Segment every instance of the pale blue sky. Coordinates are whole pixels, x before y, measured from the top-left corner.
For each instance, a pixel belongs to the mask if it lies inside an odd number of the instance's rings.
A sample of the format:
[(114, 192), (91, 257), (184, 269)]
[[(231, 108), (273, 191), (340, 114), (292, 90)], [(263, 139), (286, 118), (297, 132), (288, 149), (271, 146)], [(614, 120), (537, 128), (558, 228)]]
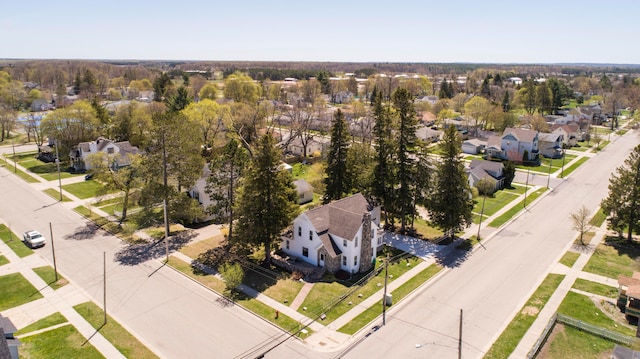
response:
[(92, 0), (33, 0), (28, 2), (8, 1), (0, 7), (0, 58), (199, 60), (320, 61), (385, 62), (462, 62), (541, 63), (575, 62), (640, 64), (640, 22), (640, 1), (636, 0), (497, 0), (475, 1), (468, 0), (310, 1), (264, 1), (242, 0), (212, 1), (184, 0), (180, 1), (114, 0), (97, 2)]

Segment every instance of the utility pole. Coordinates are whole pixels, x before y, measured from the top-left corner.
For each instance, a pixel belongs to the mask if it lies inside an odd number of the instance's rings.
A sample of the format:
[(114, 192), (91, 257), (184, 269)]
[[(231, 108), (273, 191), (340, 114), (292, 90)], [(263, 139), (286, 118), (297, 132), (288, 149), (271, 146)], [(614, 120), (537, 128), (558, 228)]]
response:
[(563, 149), (562, 158), (562, 162), (561, 173), (560, 178), (564, 178), (563, 176), (564, 170), (566, 150)]
[(383, 322), (383, 326), (386, 325), (386, 318), (387, 296), (387, 286), (388, 270), (389, 254), (385, 243), (386, 260), (385, 258), (385, 269), (384, 286), (383, 297), (382, 306), (383, 304), (382, 312)]
[(54, 246), (54, 240), (52, 230), (52, 226), (51, 222), (49, 222), (50, 232), (51, 244), (53, 261), (55, 277), (55, 280), (57, 283), (58, 279), (58, 275), (56, 262), (56, 258)]
[(165, 243), (166, 261), (167, 264), (169, 260), (169, 247), (168, 243), (170, 230), (169, 229), (168, 202), (167, 197), (168, 196), (167, 189), (168, 184), (167, 165), (167, 159), (165, 139), (165, 131), (163, 128), (162, 135), (162, 144), (163, 166), (163, 182), (164, 188), (163, 209), (165, 229)]
[(481, 239), (480, 233), (483, 216), (484, 209), (485, 205), (486, 197), (486, 193), (484, 193), (483, 196), (483, 200), (482, 204), (480, 217), (478, 226), (477, 239), (478, 243), (480, 243), (480, 239)]
[(529, 170), (529, 168), (527, 168), (527, 172), (525, 188), (524, 199), (524, 207), (526, 210), (526, 204), (528, 188)]
[(459, 330), (458, 349), (458, 359), (461, 359), (462, 357), (462, 335), (463, 315), (463, 309), (460, 309), (460, 313)]
[(14, 169), (14, 173), (17, 173), (17, 163), (15, 151), (14, 140), (12, 137), (12, 145), (13, 155)]
[(103, 252), (103, 303), (104, 321), (104, 325), (108, 324), (107, 323), (107, 317), (106, 296), (106, 252)]
[(548, 173), (547, 186), (546, 186), (548, 190), (550, 183), (550, 179), (551, 167), (553, 159), (551, 158), (549, 158), (549, 166)]
[(62, 196), (61, 180), (60, 165), (58, 146), (58, 142), (56, 139), (55, 143), (56, 153), (56, 160), (58, 176), (59, 183), (59, 187), (60, 201), (62, 202), (63, 197)]

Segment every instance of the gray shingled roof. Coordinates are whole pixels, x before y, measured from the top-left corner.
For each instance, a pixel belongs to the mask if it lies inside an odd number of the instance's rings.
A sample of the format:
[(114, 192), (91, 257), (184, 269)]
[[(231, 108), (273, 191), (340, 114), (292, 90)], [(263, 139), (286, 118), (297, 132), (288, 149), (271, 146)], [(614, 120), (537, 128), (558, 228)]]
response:
[(296, 189), (298, 194), (302, 194), (307, 192), (309, 191), (313, 191), (313, 187), (305, 180), (303, 179), (299, 179), (294, 181), (293, 182), (293, 186), (294, 185)]
[(518, 141), (525, 142), (533, 142), (535, 138), (538, 133), (538, 131), (522, 129), (518, 128), (506, 128), (503, 133), (503, 137), (507, 135), (507, 134), (511, 134), (516, 137)]

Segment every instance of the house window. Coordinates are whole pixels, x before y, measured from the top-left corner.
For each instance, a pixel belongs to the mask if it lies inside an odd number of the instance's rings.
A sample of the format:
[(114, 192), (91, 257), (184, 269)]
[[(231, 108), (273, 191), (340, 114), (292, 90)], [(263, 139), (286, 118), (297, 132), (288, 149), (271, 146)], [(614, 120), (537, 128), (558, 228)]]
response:
[(354, 256), (354, 266), (357, 266), (358, 264), (358, 257), (356, 256)]
[(346, 266), (347, 264), (347, 260), (346, 256), (343, 256), (342, 258), (342, 262), (343, 266)]
[(309, 256), (309, 252), (308, 248), (304, 247), (302, 249), (302, 254), (304, 257), (308, 257)]
[(358, 247), (358, 237), (355, 237), (355, 242), (354, 246), (357, 247)]
[(289, 250), (290, 248), (290, 244), (289, 240), (286, 240), (286, 249)]
[(305, 195), (306, 194), (303, 193), (299, 194), (299, 199), (304, 199)]
[(382, 245), (382, 236), (379, 236), (377, 240), (377, 242), (378, 246)]
[(112, 148), (108, 148), (107, 151), (108, 154), (112, 154), (114, 153), (114, 149)]
[(312, 242), (313, 238), (313, 231), (309, 231), (309, 240), (311, 240)]
[(325, 256), (324, 253), (321, 253), (320, 256), (320, 260), (323, 261), (325, 260)]
[(346, 247), (347, 247), (347, 240), (345, 240), (347, 239), (343, 240), (343, 246)]
[(298, 230), (298, 237), (301, 237), (301, 228), (299, 225)]

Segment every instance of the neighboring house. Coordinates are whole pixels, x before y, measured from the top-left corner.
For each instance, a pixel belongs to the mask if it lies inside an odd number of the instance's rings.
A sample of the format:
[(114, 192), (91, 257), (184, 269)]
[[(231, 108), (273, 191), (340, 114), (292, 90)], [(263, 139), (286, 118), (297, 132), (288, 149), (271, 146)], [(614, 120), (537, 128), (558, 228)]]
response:
[(14, 337), (14, 334), (17, 329), (10, 319), (0, 315), (0, 358), (5, 359), (19, 359), (18, 350), (21, 341)]
[(462, 151), (463, 153), (472, 154), (478, 154), (482, 152), (485, 148), (487, 146), (487, 142), (479, 139), (469, 139), (471, 140), (467, 140), (462, 143)]
[(571, 147), (576, 146), (578, 141), (582, 141), (583, 137), (579, 125), (575, 123), (570, 123), (566, 124), (556, 124), (552, 125), (550, 129), (551, 133), (561, 134), (563, 137), (563, 143), (567, 146)]
[[(203, 168), (202, 175), (188, 191), (189, 197), (197, 200), (205, 212), (206, 213), (207, 208), (213, 204), (209, 194), (206, 191), (207, 180), (211, 174), (211, 171), (208, 164), (206, 162)], [(213, 218), (211, 215), (206, 214), (204, 220), (207, 221)]]
[(492, 136), (487, 140), (488, 144), (484, 151), (488, 157), (497, 158), (518, 162), (523, 161), (523, 162), (534, 161), (538, 159), (539, 149), (538, 131), (515, 128), (506, 128), (501, 136)]
[(354, 98), (354, 96), (351, 92), (347, 91), (339, 91), (333, 95), (333, 100), (332, 102), (336, 104), (344, 104), (352, 102)]
[(372, 208), (362, 194), (353, 195), (310, 210), (301, 214), (294, 220), (292, 231), (289, 236), (283, 236), (281, 246), (282, 252), (315, 266), (325, 268), (326, 271), (333, 273), (342, 270), (350, 273), (365, 272), (371, 269), (377, 252), (377, 247), (382, 245), (382, 236), (378, 236), (379, 218), (379, 209)]
[(574, 110), (579, 117), (585, 118), (591, 121), (591, 124), (596, 125), (601, 125), (605, 118), (604, 113), (603, 115), (601, 106), (597, 104), (592, 104), (594, 105), (583, 106), (575, 108)]
[(429, 96), (425, 96), (421, 98), (415, 100), (415, 102), (424, 102), (432, 104), (430, 105), (435, 105), (437, 102), (439, 97), (432, 95)]
[(442, 133), (443, 132), (439, 130), (435, 130), (429, 127), (424, 126), (420, 126), (416, 131), (416, 136), (420, 139), (428, 143), (431, 143), (439, 141), (441, 137)]
[(504, 166), (502, 162), (499, 162), (473, 159), (471, 162), (467, 170), (468, 176), (468, 180), (470, 187), (474, 187), (479, 181), (484, 180), (494, 184), (494, 191), (504, 188)]
[(112, 167), (115, 169), (127, 166), (131, 164), (131, 155), (142, 153), (137, 147), (133, 146), (127, 141), (115, 142), (111, 140), (102, 138), (99, 138), (95, 141), (79, 143), (75, 148), (70, 151), (70, 157), (72, 166), (75, 171), (91, 170), (90, 164), (86, 162), (87, 157), (98, 152), (103, 152), (109, 155), (114, 155)]
[(31, 111), (35, 112), (46, 111), (54, 109), (54, 106), (51, 104), (45, 99), (37, 99), (33, 100), (30, 107)]
[(548, 158), (561, 158), (563, 153), (562, 151), (564, 135), (559, 133), (539, 133), (539, 150), (541, 155)]
[(618, 278), (618, 294), (617, 305), (626, 315), (628, 317), (640, 318), (640, 272), (633, 272), (632, 276), (630, 277), (621, 274)]
[[(309, 140), (307, 144), (307, 156), (309, 156), (316, 152), (322, 155), (329, 149), (330, 143), (330, 138), (326, 137), (319, 136), (315, 136)], [(304, 153), (304, 147), (302, 144), (301, 138), (298, 136), (289, 142), (287, 146), (287, 151), (294, 155), (298, 156), (302, 156)]]
[(313, 188), (305, 179), (299, 179), (292, 182), (295, 187), (298, 195), (297, 203), (300, 204), (310, 203), (313, 199)]

